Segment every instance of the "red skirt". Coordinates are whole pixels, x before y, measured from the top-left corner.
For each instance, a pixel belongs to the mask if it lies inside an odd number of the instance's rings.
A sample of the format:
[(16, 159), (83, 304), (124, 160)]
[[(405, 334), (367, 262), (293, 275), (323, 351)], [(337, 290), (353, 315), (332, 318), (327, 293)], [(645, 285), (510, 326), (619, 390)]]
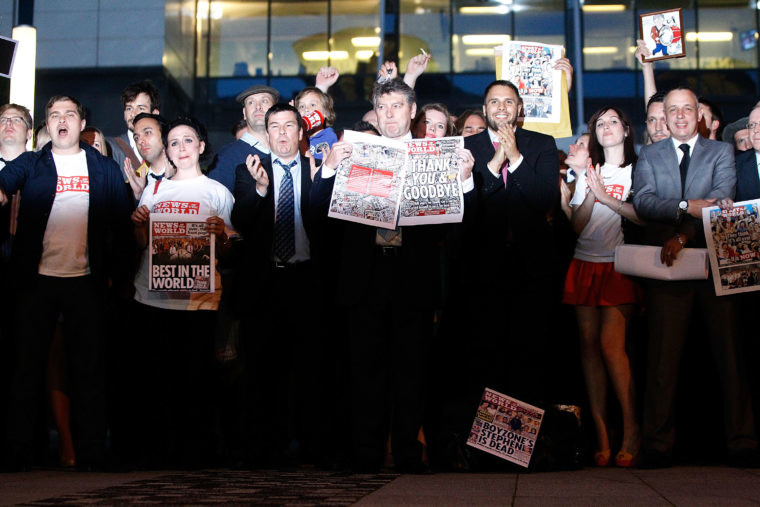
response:
[(641, 290), (639, 286), (629, 278), (619, 273), (614, 270), (614, 262), (589, 262), (573, 258), (569, 267), (563, 291), (563, 303), (572, 305), (595, 306), (614, 306), (626, 304), (637, 304), (640, 300)]

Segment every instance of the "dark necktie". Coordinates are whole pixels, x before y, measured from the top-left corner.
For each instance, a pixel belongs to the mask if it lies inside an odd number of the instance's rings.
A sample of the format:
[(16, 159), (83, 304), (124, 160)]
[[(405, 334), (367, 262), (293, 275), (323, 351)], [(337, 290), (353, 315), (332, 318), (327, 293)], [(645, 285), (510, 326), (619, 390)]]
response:
[(274, 252), (277, 258), (282, 262), (286, 262), (295, 254), (294, 193), (293, 178), (291, 172), (291, 168), (295, 166), (298, 161), (294, 160), (288, 165), (278, 160), (276, 161), (284, 170), (284, 176), (280, 185), (274, 230)]
[(688, 144), (684, 143), (679, 146), (683, 153), (684, 154), (679, 165), (682, 187), (682, 196), (685, 189), (686, 179), (689, 165), (690, 161), (690, 148)]
[(156, 181), (160, 181), (164, 178), (165, 174), (165, 173), (158, 175), (155, 174), (151, 172), (148, 174), (156, 180)]

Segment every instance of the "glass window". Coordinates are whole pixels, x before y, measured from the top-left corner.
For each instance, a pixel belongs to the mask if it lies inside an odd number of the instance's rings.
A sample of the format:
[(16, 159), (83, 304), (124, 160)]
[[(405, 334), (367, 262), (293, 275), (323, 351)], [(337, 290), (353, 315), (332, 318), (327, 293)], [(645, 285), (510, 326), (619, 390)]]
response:
[(513, 7), (497, 1), (454, 0), (453, 31), (451, 38), (453, 67), (454, 72), (467, 72), (478, 71), (483, 72), (494, 71), (494, 53), (493, 48), (502, 44), (513, 35)]
[(639, 30), (633, 31), (638, 22), (638, 18), (634, 19), (634, 11), (628, 8), (629, 4), (622, 1), (613, 3), (608, 0), (586, 0), (582, 8), (582, 14), (584, 35), (583, 46), (584, 69), (589, 70), (601, 70), (634, 68), (634, 53)]
[(449, 72), (451, 57), (449, 0), (400, 0), (400, 48), (398, 52), (399, 64), (399, 73), (403, 73), (410, 59), (420, 53), (422, 49), (434, 56), (428, 64), (427, 73), (438, 72)]
[(163, 59), (165, 67), (177, 81), (185, 92), (192, 98), (194, 89), (194, 46), (193, 42), (195, 35), (195, 0), (177, 0), (166, 3), (165, 42)]
[(328, 51), (328, 1), (305, 1), (295, 2), (283, 0), (272, 2), (271, 35), (271, 46), (270, 63), (272, 76), (287, 76), (309, 74), (315, 74), (320, 67), (339, 62), (347, 57), (345, 50)]
[(757, 49), (758, 37), (755, 15), (755, 9), (750, 9), (745, 1), (738, 5), (730, 6), (724, 4), (739, 2), (725, 2), (721, 5), (706, 7), (700, 1), (699, 18), (699, 29), (697, 34), (689, 34), (694, 30), (686, 30), (687, 55), (699, 44), (699, 67), (703, 69), (725, 69), (748, 68), (757, 66)]
[[(210, 24), (209, 56), (208, 69), (210, 77), (228, 77), (265, 76), (267, 72), (267, 18), (268, 6), (266, 0), (256, 0), (245, 2), (222, 1), (214, 0), (211, 4), (209, 26)], [(202, 11), (203, 1), (199, 1), (199, 11)], [(199, 56), (205, 59), (205, 54)]]

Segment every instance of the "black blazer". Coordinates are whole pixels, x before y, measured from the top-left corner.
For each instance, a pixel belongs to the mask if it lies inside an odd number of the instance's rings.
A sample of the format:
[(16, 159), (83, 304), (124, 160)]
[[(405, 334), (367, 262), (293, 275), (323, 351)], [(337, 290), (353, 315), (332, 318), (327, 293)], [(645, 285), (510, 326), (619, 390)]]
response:
[[(249, 275), (256, 273), (261, 274), (269, 271), (272, 265), (272, 259), (275, 211), (274, 202), (274, 178), (272, 168), (272, 162), (270, 157), (263, 157), (260, 162), (269, 176), (269, 184), (266, 196), (262, 198), (256, 191), (256, 184), (245, 164), (238, 165), (236, 169), (234, 189), (235, 202), (231, 214), (231, 221), (236, 231), (243, 235), (245, 243), (244, 254), (247, 258), (245, 265)], [(301, 191), (300, 200), (303, 223), (308, 237), (310, 238), (311, 222), (309, 212), (309, 198), (312, 184), (309, 160), (301, 156)]]
[(736, 156), (736, 177), (737, 175), (735, 201), (738, 202), (760, 198), (760, 179), (758, 175), (758, 168), (755, 149), (751, 149)]
[(547, 266), (554, 261), (550, 227), (547, 217), (559, 199), (559, 162), (555, 140), (550, 136), (517, 128), (515, 134), (517, 146), (524, 160), (516, 170), (508, 174), (506, 189), (501, 175), (495, 177), (486, 165), (496, 153), (487, 130), (465, 138), (465, 147), (471, 151), (475, 160), (473, 171), (477, 193), (477, 213), (474, 226), (477, 230), (478, 247), (471, 251), (479, 257), (472, 260), (492, 269), (494, 265), (509, 259), (524, 267), (519, 272), (531, 277), (548, 270)]

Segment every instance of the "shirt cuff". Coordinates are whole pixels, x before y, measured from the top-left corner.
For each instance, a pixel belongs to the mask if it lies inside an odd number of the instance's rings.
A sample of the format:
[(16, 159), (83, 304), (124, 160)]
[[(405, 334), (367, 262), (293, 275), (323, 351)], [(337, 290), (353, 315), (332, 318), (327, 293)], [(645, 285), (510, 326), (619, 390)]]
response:
[(320, 169), (321, 171), (321, 178), (324, 179), (328, 179), (332, 177), (336, 174), (336, 170), (328, 167), (323, 163)]
[(258, 188), (256, 188), (256, 192), (260, 197), (265, 198), (267, 194), (266, 191), (263, 195), (261, 192), (259, 192)]
[(508, 165), (508, 170), (511, 174), (512, 173), (519, 168), (519, 167), (523, 161), (523, 157), (521, 154), (518, 160), (513, 164)]
[(463, 193), (466, 193), (474, 189), (474, 179), (471, 174), (470, 177), (462, 182), (461, 184), (461, 188)]

